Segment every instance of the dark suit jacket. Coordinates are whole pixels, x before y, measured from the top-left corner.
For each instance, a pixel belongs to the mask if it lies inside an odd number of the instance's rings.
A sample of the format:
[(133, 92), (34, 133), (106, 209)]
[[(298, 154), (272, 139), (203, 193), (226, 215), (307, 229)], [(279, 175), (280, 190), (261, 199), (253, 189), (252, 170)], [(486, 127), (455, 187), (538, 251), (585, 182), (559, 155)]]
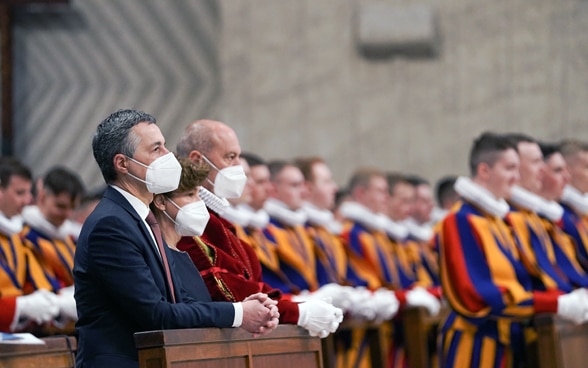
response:
[(201, 327), (231, 327), (234, 319), (234, 308), (230, 302), (207, 302), (211, 299), (204, 285), (201, 299), (197, 300), (187, 295), (179, 275), (174, 269), (174, 258), (170, 249), (166, 249), (175, 290), (176, 303), (172, 303), (166, 281), (164, 268), (148, 229), (131, 205), (117, 190), (109, 187), (98, 206), (85, 222), (78, 241), (74, 265), (75, 295), (78, 317), (76, 328), (79, 335), (77, 358), (77, 367), (139, 367), (133, 334), (140, 331)]

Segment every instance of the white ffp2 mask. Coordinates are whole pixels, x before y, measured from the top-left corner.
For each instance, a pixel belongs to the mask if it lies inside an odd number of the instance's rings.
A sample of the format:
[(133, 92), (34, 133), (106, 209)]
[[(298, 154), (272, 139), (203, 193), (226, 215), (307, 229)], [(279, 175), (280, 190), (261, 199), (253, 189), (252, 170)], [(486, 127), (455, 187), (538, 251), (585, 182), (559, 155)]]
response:
[(182, 236), (202, 236), (210, 217), (208, 210), (204, 202), (201, 200), (187, 204), (181, 207), (176, 204), (173, 200), (168, 199), (171, 203), (179, 209), (175, 220), (165, 212), (169, 219), (173, 221), (175, 225), (175, 229), (178, 234)]
[(243, 191), (247, 181), (247, 178), (241, 165), (229, 166), (220, 170), (207, 158), (203, 155), (204, 160), (216, 170), (218, 171), (213, 184), (214, 188), (214, 193), (218, 196), (226, 198), (239, 198)]
[(145, 180), (139, 178), (129, 173), (128, 175), (137, 180), (146, 184), (148, 191), (154, 194), (166, 193), (174, 191), (178, 188), (181, 176), (182, 168), (180, 164), (171, 151), (169, 153), (160, 157), (153, 161), (150, 165), (146, 165), (128, 156), (130, 160), (146, 168), (147, 168)]

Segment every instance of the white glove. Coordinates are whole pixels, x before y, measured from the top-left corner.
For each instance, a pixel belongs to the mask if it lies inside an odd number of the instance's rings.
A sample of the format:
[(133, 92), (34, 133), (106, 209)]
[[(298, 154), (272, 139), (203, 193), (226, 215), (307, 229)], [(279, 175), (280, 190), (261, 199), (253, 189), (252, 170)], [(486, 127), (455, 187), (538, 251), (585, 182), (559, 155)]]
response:
[(406, 293), (407, 306), (418, 306), (425, 307), (432, 316), (437, 315), (440, 309), (440, 303), (438, 299), (434, 296), (423, 288), (421, 287), (416, 287)]
[(577, 289), (567, 294), (562, 295), (558, 297), (558, 302), (557, 315), (569, 320), (577, 324), (582, 324), (588, 320), (588, 291), (582, 287), (581, 289)]
[(348, 310), (352, 303), (351, 298), (354, 288), (347, 286), (343, 286), (335, 283), (331, 283), (323, 286), (314, 292), (303, 291), (298, 295), (293, 298), (293, 300), (298, 302), (312, 300), (321, 300), (326, 301), (330, 300), (335, 307), (341, 308), (344, 312)]
[(342, 310), (330, 304), (320, 300), (310, 300), (306, 302), (298, 304), (299, 310), (299, 314), (298, 325), (308, 330), (311, 336), (318, 336), (321, 338), (325, 338), (331, 333), (335, 332), (343, 319), (343, 314)]
[(367, 289), (363, 287), (356, 287), (351, 295), (351, 302), (350, 313), (352, 317), (358, 319), (368, 321), (374, 320), (377, 315), (377, 307), (372, 301), (372, 292)]
[(47, 290), (41, 289), (27, 295), (16, 297), (16, 310), (19, 317), (35, 321), (40, 324), (53, 320), (59, 313), (59, 308), (57, 304), (57, 295)]
[(59, 314), (62, 319), (77, 320), (77, 316), (76, 303), (74, 297), (74, 290), (73, 286), (72, 286), (61, 289), (57, 295), (57, 304), (59, 308)]
[(372, 303), (375, 305), (377, 314), (376, 313), (375, 321), (379, 323), (383, 321), (392, 319), (397, 313), (399, 308), (399, 302), (395, 295), (392, 291), (383, 288), (375, 291), (372, 296)]

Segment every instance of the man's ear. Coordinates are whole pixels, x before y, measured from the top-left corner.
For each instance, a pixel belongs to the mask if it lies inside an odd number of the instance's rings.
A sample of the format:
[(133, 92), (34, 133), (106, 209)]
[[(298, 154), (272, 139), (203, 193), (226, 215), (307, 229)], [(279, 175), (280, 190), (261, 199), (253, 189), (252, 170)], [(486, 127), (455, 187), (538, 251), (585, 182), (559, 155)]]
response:
[(161, 211), (165, 211), (165, 203), (166, 199), (164, 195), (160, 194), (158, 194), (154, 196), (153, 201), (152, 203), (156, 206), (155, 207)]
[(202, 155), (199, 151), (195, 150), (193, 150), (189, 153), (188, 158), (194, 163), (198, 163), (202, 162)]
[(477, 172), (477, 177), (485, 181), (488, 180), (488, 176), (489, 178), (491, 168), (490, 167), (487, 163), (483, 162), (482, 162), (478, 165)]
[(125, 174), (129, 173), (128, 172), (128, 160), (126, 156), (121, 153), (114, 155), (113, 162), (113, 164), (116, 171)]

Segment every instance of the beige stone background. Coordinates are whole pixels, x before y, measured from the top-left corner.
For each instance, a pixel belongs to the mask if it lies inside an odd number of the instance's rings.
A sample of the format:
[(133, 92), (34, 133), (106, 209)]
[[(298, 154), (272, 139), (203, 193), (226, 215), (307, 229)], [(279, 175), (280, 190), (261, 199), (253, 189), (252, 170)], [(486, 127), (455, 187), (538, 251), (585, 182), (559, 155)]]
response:
[[(415, 58), (395, 57), (377, 60), (366, 59), (358, 50), (356, 41), (357, 11), (371, 1), (349, 0), (305, 0), (295, 1), (253, 0), (247, 1), (221, 0), (222, 30), (220, 53), (222, 76), (222, 117), (236, 127), (244, 149), (255, 152), (268, 159), (317, 154), (327, 159), (339, 183), (344, 184), (356, 166), (373, 165), (383, 169), (421, 174), (433, 182), (446, 173), (467, 174), (467, 156), (471, 140), (485, 130), (526, 132), (540, 139), (552, 141), (568, 137), (588, 139), (588, 2), (581, 0), (463, 0), (423, 1), (436, 9), (441, 40), (440, 54), (435, 58)], [(390, 0), (385, 2), (396, 5), (408, 5), (415, 1)]]
[(89, 188), (103, 183), (89, 147), (96, 125), (112, 111), (131, 106), (154, 114), (173, 149), (188, 122), (202, 117), (222, 119), (236, 129), (244, 148), (268, 159), (286, 159), (304, 155), (321, 155), (330, 163), (338, 183), (343, 185), (356, 167), (364, 165), (422, 175), (433, 182), (446, 173), (467, 174), (467, 153), (472, 139), (485, 130), (522, 131), (544, 140), (558, 140), (567, 136), (588, 139), (588, 0), (379, 0), (381, 4), (402, 8), (421, 3), (435, 10), (438, 23), (439, 51), (435, 57), (406, 57), (401, 54), (379, 59), (367, 58), (358, 48), (359, 14), (376, 0), (71, 0), (67, 6), (22, 6), (15, 9), (14, 32), (15, 98), (15, 153), (40, 176), (52, 165), (61, 164), (78, 171)]

